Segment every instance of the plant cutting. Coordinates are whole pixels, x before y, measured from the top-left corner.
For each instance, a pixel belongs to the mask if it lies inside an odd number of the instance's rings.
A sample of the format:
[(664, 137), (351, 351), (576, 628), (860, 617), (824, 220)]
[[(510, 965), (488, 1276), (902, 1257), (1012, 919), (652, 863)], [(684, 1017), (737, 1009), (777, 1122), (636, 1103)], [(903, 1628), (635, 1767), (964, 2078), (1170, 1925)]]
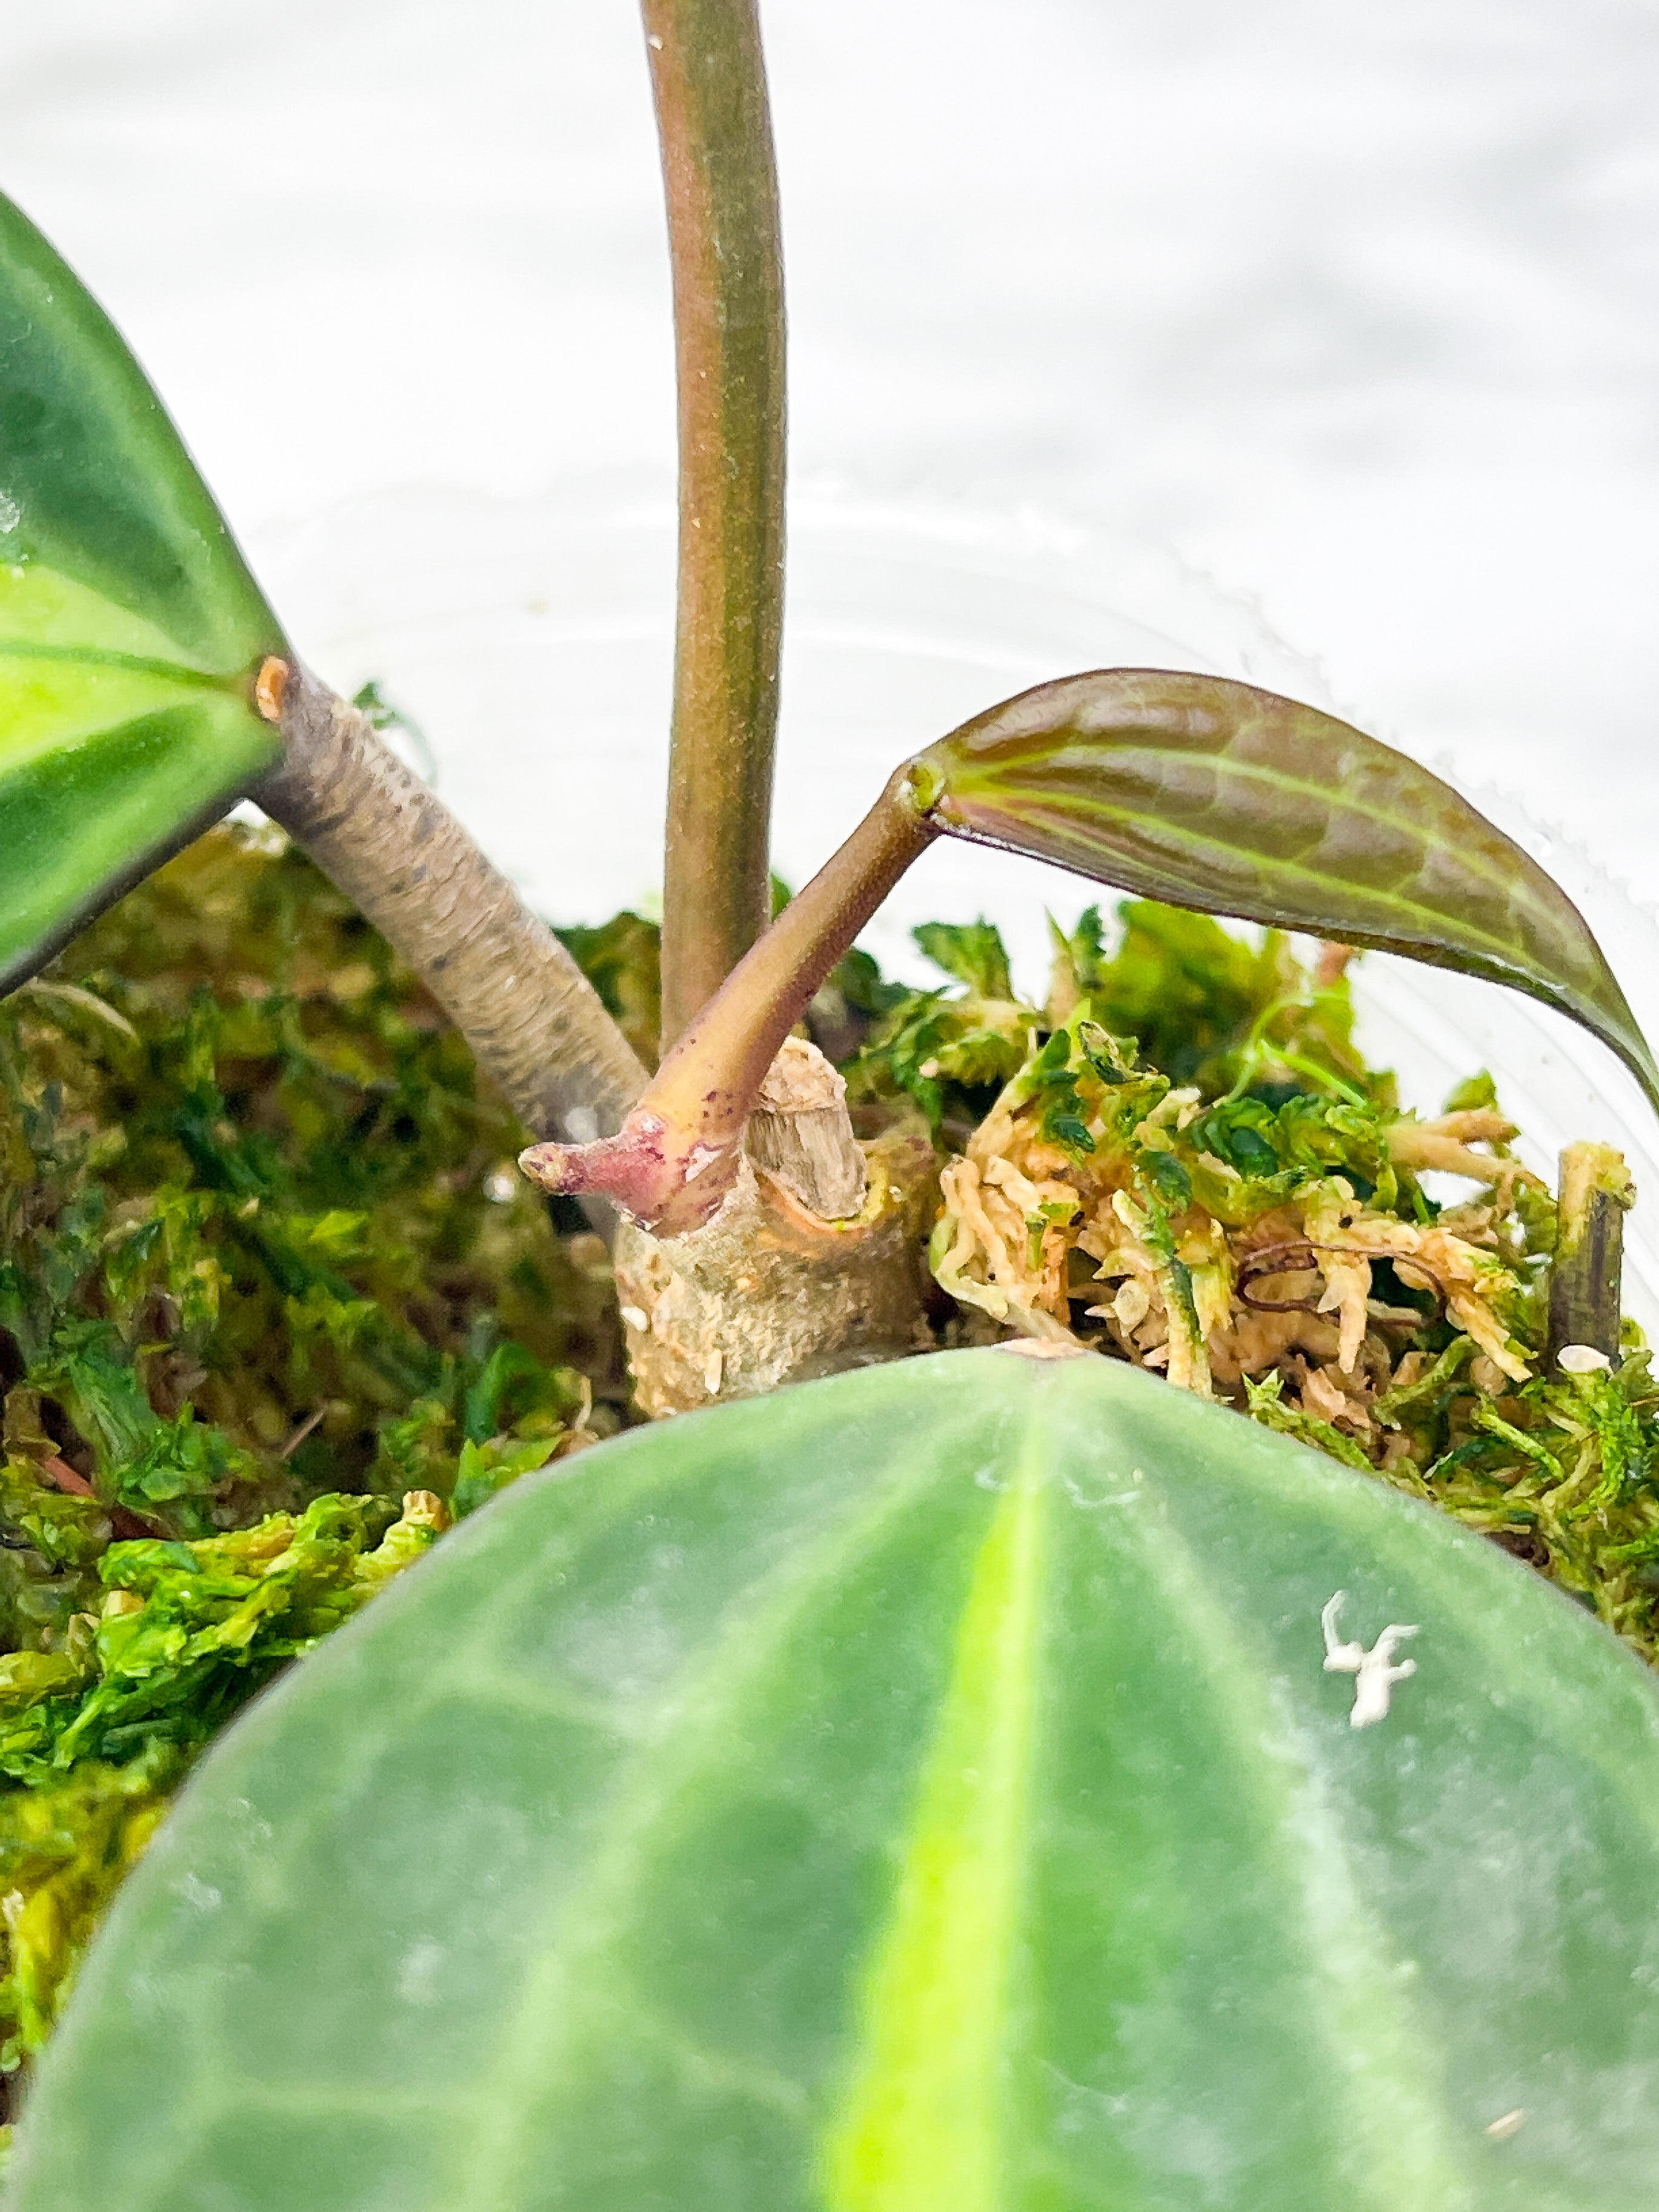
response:
[[(218, 1177), (222, 1232), (398, 1399), (352, 1488), (227, 1525), (271, 1470), (216, 1464), (180, 1370), (165, 1419), (137, 1383), (183, 1323), (131, 1294), (133, 1243), (173, 1217), (81, 1209), (80, 1269), (49, 1298), (20, 1274), (5, 1316), (36, 1426), (7, 1417), (42, 1545), (38, 1492), (77, 1497), (104, 1598), (74, 1586), (15, 1674), (9, 1776), (27, 1789), (72, 1769), (83, 1744), (158, 1800), (158, 1700), (217, 1715), (326, 1632), (328, 1642), (209, 1754), (95, 1942), (29, 2106), (14, 2205), (1019, 2205), (1339, 2203), (1634, 2206), (1659, 2143), (1647, 1909), (1659, 1847), (1659, 1688), (1604, 1628), (1482, 1538), (1519, 1533), (1638, 1641), (1630, 1577), (1658, 1550), (1655, 1392), (1618, 1311), (1619, 1161), (1578, 1147), (1554, 1201), (1520, 1168), (1489, 1087), (1418, 1123), (1353, 1051), (1342, 969), (1352, 948), (1392, 950), (1531, 992), (1611, 1046), (1659, 1102), (1659, 1073), (1591, 932), (1548, 876), (1440, 779), (1332, 717), (1238, 683), (1147, 669), (1058, 677), (921, 748), (817, 876), (765, 923), (783, 518), (782, 286), (758, 25), (742, 0), (649, 0), (645, 20), (667, 182), (681, 390), (681, 589), (655, 1073), (580, 968), (374, 728), (299, 661), (137, 364), (73, 276), (15, 209), (0, 221), (5, 567), (0, 573), (0, 842), (15, 867), (0, 930), (8, 979), (92, 1022), (137, 1024), (51, 956), (238, 798), (254, 797), (377, 932), (355, 1060), (274, 1008), (225, 1036), (327, 1092), (414, 1063), (423, 988), (529, 1134), (526, 1173), (605, 1225), (640, 1407), (701, 1413), (591, 1448), (592, 1392), (517, 1341), (439, 1351), (386, 1302), (352, 1298), (350, 1230), (272, 1157), (289, 1093), (233, 1111), (205, 1011), (185, 1049), (167, 1140)], [(903, 870), (941, 834), (1026, 852), (1138, 896), (1115, 954), (1093, 923), (1061, 936), (1047, 1003), (1018, 1001), (992, 929), (934, 933), (966, 995), (893, 994), (845, 1069), (798, 1030), (872, 988), (853, 941)], [(1425, 1192), (1437, 1168), (1487, 1193), (1460, 1211)], [(1196, 916), (1265, 925), (1255, 950)], [(1284, 931), (1327, 941), (1308, 975)], [(44, 1092), (18, 1123), (38, 1163)]]

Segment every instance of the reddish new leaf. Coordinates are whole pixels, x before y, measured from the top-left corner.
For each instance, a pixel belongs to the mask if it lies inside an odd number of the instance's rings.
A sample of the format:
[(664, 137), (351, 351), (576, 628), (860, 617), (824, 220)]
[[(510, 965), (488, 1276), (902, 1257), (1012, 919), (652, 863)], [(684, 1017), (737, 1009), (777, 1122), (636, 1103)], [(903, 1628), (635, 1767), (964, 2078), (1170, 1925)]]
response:
[(969, 721), (920, 756), (928, 820), (948, 834), (1036, 856), (1139, 896), (1399, 953), (1513, 986), (1570, 1015), (1616, 1051), (1659, 1108), (1659, 1069), (1591, 930), (1574, 904), (1529, 856), (1437, 776), (1393, 748), (1313, 708), (1227, 679), (1152, 669), (1085, 672), (1031, 689)]

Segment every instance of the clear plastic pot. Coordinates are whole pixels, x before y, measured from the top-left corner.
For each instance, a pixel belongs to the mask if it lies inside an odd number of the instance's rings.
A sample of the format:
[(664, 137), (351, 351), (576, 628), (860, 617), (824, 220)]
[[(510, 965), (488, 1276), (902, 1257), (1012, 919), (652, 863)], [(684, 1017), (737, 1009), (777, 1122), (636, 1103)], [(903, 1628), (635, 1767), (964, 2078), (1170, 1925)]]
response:
[[(597, 921), (625, 903), (651, 909), (658, 885), (672, 662), (674, 535), (672, 494), (655, 482), (605, 479), (514, 501), (429, 489), (380, 495), (264, 534), (253, 556), (301, 652), (341, 690), (374, 679), (424, 732), (416, 757), (537, 908), (556, 921)], [(792, 503), (789, 593), (774, 860), (787, 880), (802, 882), (861, 816), (897, 760), (972, 714), (1042, 678), (1103, 665), (1188, 667), (1241, 677), (1364, 721), (1358, 703), (1333, 697), (1321, 670), (1274, 638), (1249, 606), (1224, 597), (1167, 554), (1072, 522), (807, 489)], [(1659, 1123), (1613, 1056), (1564, 1020), (1518, 994), (1382, 956), (1368, 956), (1355, 975), (1364, 1040), (1372, 1059), (1398, 1068), (1406, 1100), (1429, 1112), (1463, 1076), (1490, 1066), (1531, 1164), (1547, 1175), (1564, 1141), (1589, 1136), (1620, 1146), (1647, 1194), (1627, 1227), (1626, 1304), (1650, 1331), (1659, 1328)], [(920, 920), (990, 915), (1003, 927), (1019, 975), (1036, 989), (1048, 967), (1045, 909), (1068, 921), (1097, 894), (1075, 878), (1036, 864), (941, 840), (900, 885), (865, 939), (891, 972), (927, 976), (908, 932)], [(1491, 788), (1467, 788), (1564, 884), (1589, 919), (1650, 1036), (1659, 1039), (1659, 921), (1584, 854)]]

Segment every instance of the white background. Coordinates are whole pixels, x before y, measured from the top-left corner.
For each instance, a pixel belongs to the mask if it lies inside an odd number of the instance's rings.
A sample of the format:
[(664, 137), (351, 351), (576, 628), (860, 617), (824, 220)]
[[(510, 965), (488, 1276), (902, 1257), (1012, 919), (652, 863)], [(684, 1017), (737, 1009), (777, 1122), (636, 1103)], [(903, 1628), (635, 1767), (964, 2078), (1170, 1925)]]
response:
[[(1656, 793), (1652, 667), (1659, 556), (1659, 9), (1642, 0), (770, 0), (765, 9), (786, 205), (796, 466), (872, 487), (1080, 511), (1174, 546), (1324, 665), (1334, 695), (1382, 735), (1516, 789), (1650, 896)], [(137, 346), (255, 555), (278, 524), (359, 494), (422, 483), (520, 492), (617, 463), (667, 470), (673, 440), (665, 270), (647, 77), (628, 0), (60, 0), (48, 11), (7, 0), (0, 35), (3, 179), (90, 282)]]

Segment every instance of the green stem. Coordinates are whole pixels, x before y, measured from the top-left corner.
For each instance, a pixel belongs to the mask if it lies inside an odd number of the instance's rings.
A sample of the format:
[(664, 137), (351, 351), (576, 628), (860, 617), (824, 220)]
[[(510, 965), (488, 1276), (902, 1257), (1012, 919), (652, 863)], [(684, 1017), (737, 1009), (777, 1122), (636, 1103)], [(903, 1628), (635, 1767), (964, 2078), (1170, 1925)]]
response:
[(604, 1196), (642, 1224), (667, 1236), (699, 1226), (715, 1213), (734, 1182), (744, 1122), (767, 1071), (814, 993), (904, 872), (939, 833), (924, 811), (928, 781), (908, 763), (891, 780), (877, 805), (823, 868), (784, 909), (680, 1037), (616, 1137), (578, 1147), (542, 1143), (524, 1152), (520, 1165), (543, 1187), (561, 1194)]
[(668, 797), (662, 946), (663, 1044), (671, 1045), (767, 926), (769, 899), (769, 837), (782, 611), (785, 459), (785, 340), (779, 209), (763, 63), (755, 0), (643, 0), (667, 205), (677, 339), (680, 489), (679, 572), (674, 706)]

